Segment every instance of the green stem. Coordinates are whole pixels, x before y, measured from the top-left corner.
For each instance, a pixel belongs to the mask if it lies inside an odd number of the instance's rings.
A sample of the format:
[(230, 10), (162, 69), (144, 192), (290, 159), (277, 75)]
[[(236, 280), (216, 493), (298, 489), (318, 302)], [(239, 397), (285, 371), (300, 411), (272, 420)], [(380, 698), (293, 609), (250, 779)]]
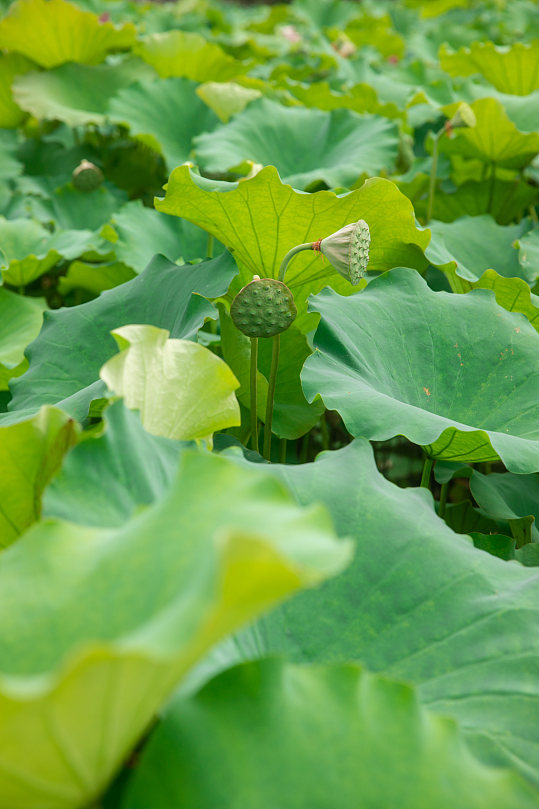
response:
[(291, 259), (298, 253), (305, 250), (313, 250), (313, 243), (305, 243), (296, 246), (289, 251), (285, 256), (282, 261), (279, 269), (278, 278), (279, 281), (284, 282), (285, 273), (286, 273), (287, 266)]
[(18, 288), (18, 291), (20, 295), (24, 295), (25, 293), (25, 289), (24, 285), (20, 285)]
[(280, 450), (279, 462), (282, 464), (286, 464), (287, 448), (287, 440), (288, 439), (285, 438), (281, 439)]
[(439, 141), (445, 130), (444, 128), (441, 128), (435, 136), (433, 148), (431, 170), (429, 184), (428, 204), (427, 211), (426, 224), (429, 224), (432, 217), (435, 194), (436, 186), (436, 181), (438, 158), (438, 147)]
[(250, 398), (251, 420), (251, 444), (254, 451), (258, 452), (258, 434), (257, 411), (257, 371), (258, 349), (258, 338), (252, 336), (251, 341), (250, 372)]
[(438, 515), (441, 519), (445, 517), (447, 497), (449, 482), (444, 482), (441, 486)]
[(425, 457), (425, 460), (421, 479), (420, 486), (426, 488), (430, 488), (430, 482), (431, 474), (434, 462), (433, 458)]
[(322, 443), (322, 450), (324, 451), (329, 450), (330, 446), (330, 439), (329, 432), (326, 420), (326, 413), (325, 410), (321, 417), (320, 422), (321, 433)]
[(304, 435), (302, 441), (300, 455), (299, 459), (299, 463), (302, 464), (306, 463), (308, 459), (309, 441), (309, 433)]
[(276, 334), (273, 338), (273, 346), (271, 364), (268, 387), (265, 425), (264, 440), (263, 455), (266, 460), (270, 461), (271, 451), (271, 433), (275, 390), (277, 373), (279, 360), (280, 342), (280, 335)]
[(212, 234), (208, 234), (207, 248), (206, 253), (206, 257), (208, 258), (212, 258), (213, 256), (214, 242), (214, 238)]

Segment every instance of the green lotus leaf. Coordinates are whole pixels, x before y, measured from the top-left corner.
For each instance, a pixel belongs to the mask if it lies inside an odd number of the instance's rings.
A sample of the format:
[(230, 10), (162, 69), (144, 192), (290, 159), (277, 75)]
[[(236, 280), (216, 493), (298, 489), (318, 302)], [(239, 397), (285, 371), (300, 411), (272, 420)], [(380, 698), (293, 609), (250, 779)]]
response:
[(525, 96), (539, 89), (539, 76), (536, 69), (539, 58), (539, 39), (528, 45), (520, 42), (514, 42), (510, 48), (499, 48), (491, 41), (481, 42), (477, 41), (472, 43), (469, 48), (462, 48), (453, 53), (445, 44), (440, 47), (439, 57), (442, 68), (452, 76), (469, 76), (479, 73), (501, 92), (513, 95)]
[(539, 475), (514, 475), (510, 473), (492, 473), (486, 476), (475, 470), (470, 480), (470, 490), (477, 503), (486, 514), (495, 519), (508, 520), (518, 548), (524, 543), (518, 540), (524, 537), (529, 541), (539, 542), (539, 531), (536, 524), (539, 519)]
[(114, 122), (126, 125), (132, 135), (140, 138), (162, 154), (170, 170), (189, 159), (191, 154), (193, 138), (200, 133), (213, 129), (218, 122), (218, 118), (196, 94), (196, 83), (186, 78), (170, 78), (153, 81), (140, 81), (118, 92), (109, 105), (109, 116)]
[(22, 109), (29, 112), (38, 119), (52, 120), (57, 119), (71, 126), (85, 125), (89, 123), (104, 124), (109, 100), (120, 90), (139, 80), (150, 79), (155, 75), (151, 68), (140, 60), (131, 59), (119, 64), (89, 65), (69, 63), (45, 72), (31, 72), (17, 78), (13, 85), (13, 93), (16, 101)]
[(0, 426), (0, 464), (2, 471), (0, 478), (0, 548), (4, 548), (11, 544), (33, 523), (39, 519), (41, 508), (41, 495), (45, 487), (61, 465), (62, 458), (75, 441), (76, 431), (74, 422), (64, 413), (53, 408), (45, 407), (30, 420), (6, 427)]
[(397, 155), (398, 136), (396, 125), (379, 116), (360, 116), (348, 110), (323, 111), (298, 107), (287, 107), (264, 98), (253, 102), (230, 122), (196, 138), (195, 145), (197, 160), (206, 172), (214, 173), (227, 171), (247, 161), (276, 167), (283, 182), (303, 190), (322, 180), (329, 188), (352, 185), (362, 173), (374, 175), (394, 163)]
[(466, 746), (456, 722), (425, 710), (418, 699), (417, 690), (407, 684), (369, 673), (356, 665), (297, 666), (277, 659), (245, 663), (222, 673), (192, 697), (174, 699), (161, 725), (155, 730), (127, 787), (121, 809), (165, 809), (182, 805), (221, 809), (225, 795), (228, 809), (239, 809), (251, 805), (298, 809), (302, 806), (368, 809), (383, 806), (398, 806), (404, 809), (452, 809), (456, 801), (472, 809), (513, 806), (534, 807), (538, 798), (535, 789), (513, 773), (480, 764)]
[(401, 434), (424, 447), (429, 457), (459, 461), (485, 461), (501, 458), (508, 470), (520, 474), (539, 471), (539, 407), (534, 370), (539, 356), (539, 335), (523, 315), (503, 310), (487, 290), (475, 290), (465, 296), (431, 291), (417, 272), (401, 268), (378, 277), (359, 294), (346, 298), (327, 289), (311, 301), (311, 309), (320, 313), (322, 319), (315, 338), (316, 353), (307, 359), (301, 378), (308, 401), (320, 394), (327, 408), (339, 411), (350, 434), (379, 441)]
[(111, 223), (118, 237), (114, 242), (115, 257), (139, 273), (147, 265), (153, 255), (159, 252), (174, 262), (182, 257), (186, 261), (204, 257), (206, 253), (208, 237), (205, 232), (187, 222), (180, 222), (173, 220), (153, 209), (145, 207), (140, 200), (134, 200), (127, 203), (113, 215)]
[(0, 739), (0, 809), (28, 809), (43, 805), (53, 809), (71, 809), (92, 804), (143, 732), (175, 685), (217, 640), (301, 587), (313, 585), (341, 570), (350, 558), (350, 543), (336, 541), (324, 508), (298, 509), (282, 485), (268, 477), (255, 479), (226, 459), (211, 455), (185, 452), (169, 494), (117, 529), (83, 528), (74, 524), (50, 519), (38, 524), (2, 556), (0, 563), (0, 587), (7, 600), (0, 614), (0, 710), (3, 718)]
[(0, 287), (0, 364), (8, 368), (14, 368), (22, 362), (27, 345), (37, 337), (41, 327), (43, 316), (43, 312), (47, 307), (46, 302), (42, 299), (21, 296)]
[(432, 221), (429, 225), (432, 235), (431, 242), (425, 252), (430, 262), (444, 271), (454, 272), (466, 281), (476, 282), (486, 269), (493, 269), (506, 278), (521, 278), (532, 285), (535, 279), (532, 273), (524, 271), (519, 262), (518, 252), (513, 245), (516, 240), (520, 238), (529, 226), (525, 221), (517, 225), (503, 226), (497, 225), (489, 215), (474, 217), (463, 217), (450, 223)]
[[(533, 132), (527, 134), (521, 133), (511, 121), (500, 102), (492, 97), (475, 100), (471, 105), (477, 120), (476, 127), (457, 130), (452, 138), (441, 138), (439, 147), (441, 153), (456, 154), (494, 164), (501, 167), (512, 169), (520, 169), (530, 163), (539, 151), (539, 133)], [(443, 108), (444, 114), (451, 118), (458, 104), (456, 103)], [(491, 136), (495, 131), (496, 137)]]
[[(326, 191), (309, 194), (300, 193), (282, 183), (274, 166), (265, 168), (254, 177), (236, 184), (226, 184), (226, 190), (205, 190), (205, 181), (194, 176), (187, 167), (180, 167), (171, 174), (164, 200), (156, 199), (155, 206), (158, 210), (184, 218), (211, 233), (232, 251), (240, 269), (239, 284), (243, 285), (251, 281), (254, 274), (264, 277), (277, 277), (280, 263), (288, 251), (296, 245), (316, 241), (361, 218), (368, 222), (371, 234), (369, 270), (380, 271), (401, 264), (421, 269), (427, 267), (423, 252), (431, 236), (415, 227), (413, 209), (409, 200), (389, 181), (379, 178), (366, 181), (360, 189), (340, 197)], [(299, 313), (296, 325), (303, 330), (312, 326), (312, 318), (307, 325), (301, 320), (306, 308), (306, 297), (329, 284), (346, 294), (352, 291), (351, 285), (317, 254), (305, 250), (296, 256), (286, 272), (286, 283), (293, 292)]]
[(24, 286), (42, 275), (54, 266), (62, 256), (73, 259), (87, 251), (96, 239), (92, 232), (87, 230), (58, 232), (54, 234), (35, 221), (27, 219), (8, 220), (0, 216), (0, 253), (1, 259), (0, 268), (3, 282), (19, 287)]
[(134, 278), (136, 274), (132, 269), (122, 262), (113, 262), (96, 264), (80, 261), (74, 261), (70, 265), (65, 276), (59, 277), (58, 288), (61, 295), (65, 296), (75, 289), (81, 289), (86, 290), (94, 295), (99, 295), (102, 291), (111, 289)]
[(38, 409), (41, 405), (62, 402), (62, 408), (79, 418), (86, 418), (90, 399), (103, 395), (104, 384), (98, 380), (100, 368), (118, 349), (110, 333), (112, 329), (132, 323), (145, 323), (169, 330), (173, 338), (193, 338), (206, 319), (215, 317), (215, 308), (202, 296), (217, 297), (225, 293), (237, 269), (230, 255), (225, 253), (216, 259), (196, 265), (177, 266), (161, 256), (156, 256), (141, 275), (111, 290), (103, 292), (99, 298), (79, 306), (46, 313), (42, 332), (27, 350), (30, 366), (26, 374), (12, 384), (13, 397), (8, 407), (15, 419), (19, 414)]
[(109, 22), (101, 22), (97, 15), (82, 10), (65, 0), (17, 0), (10, 7), (8, 13), (0, 22), (0, 48), (21, 53), (39, 65), (50, 68), (69, 62), (79, 62), (85, 64), (96, 64), (102, 61), (109, 51), (128, 49), (135, 40), (135, 27), (131, 22), (118, 27)]
[(172, 30), (161, 33), (150, 34), (137, 42), (134, 52), (153, 67), (161, 78), (184, 77), (199, 82), (213, 81), (224, 82), (233, 80), (246, 73), (251, 65), (242, 62), (225, 53), (218, 44), (209, 42), (199, 34), (178, 30)]
[(533, 132), (537, 130), (537, 119), (539, 115), (539, 90), (526, 96), (508, 94), (500, 92), (487, 85), (469, 82), (466, 87), (469, 97), (465, 97), (466, 93), (461, 90), (454, 101), (465, 100), (470, 103), (479, 98), (494, 98), (502, 104), (509, 118), (521, 132)]
[[(539, 201), (539, 190), (523, 181), (505, 181), (497, 179), (492, 183), (469, 180), (461, 184), (453, 191), (447, 192), (437, 189), (433, 207), (433, 220), (452, 222), (464, 215), (474, 217), (490, 213), (499, 225), (508, 225), (523, 218), (529, 207)], [(414, 202), (417, 215), (425, 218), (427, 210), (427, 198)], [(425, 193), (428, 187), (428, 177), (425, 181)]]
[(287, 82), (286, 88), (307, 107), (312, 107), (322, 110), (330, 110), (346, 108), (358, 113), (370, 113), (382, 115), (388, 118), (404, 118), (405, 114), (394, 103), (381, 103), (374, 88), (366, 83), (360, 83), (346, 88), (345, 92), (335, 93), (328, 82), (317, 82), (309, 85), (295, 82)]
[(43, 516), (56, 517), (89, 526), (102, 527), (121, 527), (141, 505), (148, 505), (163, 496), (173, 481), (181, 451), (190, 444), (149, 434), (142, 426), (138, 412), (129, 410), (121, 399), (105, 408), (101, 432), (92, 434), (82, 441), (66, 456), (60, 470), (46, 488), (43, 497)]
[(533, 278), (532, 284), (539, 278), (539, 227), (535, 227), (534, 229), (524, 234), (519, 240), (519, 261), (527, 277)]
[[(539, 581), (535, 570), (507, 563), (473, 548), (469, 539), (455, 534), (434, 512), (431, 495), (423, 489), (401, 489), (379, 474), (369, 442), (358, 439), (344, 449), (320, 455), (314, 464), (287, 466), (271, 465), (270, 471), (285, 481), (300, 503), (323, 502), (330, 509), (338, 533), (353, 536), (357, 544), (353, 563), (343, 574), (312, 592), (295, 598), (236, 639), (236, 659), (283, 652), (295, 662), (339, 662), (358, 661), (385, 676), (403, 680), (418, 687), (420, 700), (427, 708), (458, 720), (473, 751), (483, 763), (512, 768), (539, 784), (539, 728), (535, 720), (539, 696), (539, 683), (535, 675), (539, 659), (536, 629), (539, 606)], [(253, 477), (260, 471), (256, 464), (248, 464)]]
[(240, 384), (226, 363), (208, 349), (190, 340), (168, 339), (169, 331), (149, 325), (127, 325), (111, 332), (121, 351), (101, 368), (100, 375), (110, 390), (123, 397), (128, 408), (140, 410), (143, 427), (152, 435), (183, 440), (203, 440), (211, 445), (213, 432), (241, 424), (239, 405), (234, 392)]
[[(308, 403), (301, 387), (300, 371), (311, 350), (304, 335), (293, 325), (280, 335), (280, 359), (275, 391), (272, 430), (278, 436), (288, 439), (295, 439), (305, 434), (317, 423), (323, 410), (320, 402)], [(239, 331), (234, 325), (223, 305), (220, 305), (220, 330), (222, 355), (240, 382), (240, 387), (237, 392), (238, 401), (245, 407), (250, 409), (250, 357), (251, 348), (250, 339)], [(264, 423), (266, 416), (266, 407), (273, 341), (269, 339), (258, 339), (257, 411), (259, 419)]]
[(106, 186), (102, 186), (90, 192), (81, 192), (74, 188), (71, 183), (64, 185), (57, 186), (52, 182), (42, 184), (41, 179), (32, 189), (29, 183), (24, 183), (23, 188), (28, 194), (25, 200), (25, 205), (34, 218), (45, 224), (53, 225), (60, 229), (84, 231), (88, 230), (97, 231), (107, 222), (122, 203), (122, 193), (117, 189), (111, 191)]
[(394, 29), (390, 14), (382, 14), (370, 15), (363, 13), (354, 16), (345, 28), (345, 33), (359, 49), (369, 46), (377, 49), (385, 57), (392, 57), (403, 58), (405, 51), (405, 40)]
[(25, 111), (19, 107), (13, 97), (12, 88), (13, 79), (20, 74), (24, 74), (33, 68), (34, 64), (23, 56), (16, 53), (4, 53), (0, 55), (0, 127), (5, 128), (14, 128), (19, 126), (23, 121), (26, 116)]
[(260, 90), (242, 86), (234, 82), (219, 82), (215, 81), (202, 84), (196, 90), (197, 95), (204, 101), (207, 106), (211, 108), (221, 121), (225, 123), (229, 121), (232, 116), (243, 111), (250, 102), (261, 97)]
[(500, 275), (493, 270), (486, 270), (477, 281), (471, 282), (458, 276), (456, 268), (449, 266), (444, 271), (453, 291), (459, 293), (465, 293), (473, 289), (490, 289), (494, 292), (497, 303), (508, 311), (519, 312), (524, 314), (537, 331), (539, 331), (539, 296), (533, 294), (526, 282), (518, 278), (506, 278)]

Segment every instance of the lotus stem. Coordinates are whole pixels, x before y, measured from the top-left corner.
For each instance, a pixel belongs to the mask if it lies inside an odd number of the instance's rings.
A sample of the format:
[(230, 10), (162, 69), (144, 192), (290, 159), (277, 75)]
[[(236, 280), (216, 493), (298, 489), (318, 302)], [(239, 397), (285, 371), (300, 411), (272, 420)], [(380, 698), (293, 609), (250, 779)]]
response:
[(296, 246), (289, 251), (284, 257), (282, 261), (279, 269), (278, 278), (279, 281), (284, 282), (284, 279), (287, 267), (292, 258), (298, 253), (305, 250), (313, 250), (313, 243), (305, 243)]
[(433, 148), (431, 170), (430, 174), (428, 204), (427, 211), (426, 224), (429, 224), (432, 217), (435, 194), (436, 186), (436, 181), (438, 158), (438, 147), (440, 138), (445, 133), (445, 129), (443, 126), (435, 135)]
[(206, 253), (206, 257), (209, 258), (213, 258), (214, 242), (214, 238), (212, 234), (208, 234), (207, 248)]
[(430, 489), (430, 481), (432, 469), (435, 461), (427, 456), (424, 463), (420, 485), (421, 487), (425, 488)]
[(282, 465), (286, 463), (287, 449), (287, 440), (288, 439), (285, 438), (281, 439), (280, 450), (280, 454), (279, 461)]
[(445, 518), (447, 496), (449, 484), (449, 482), (444, 482), (441, 486), (438, 514), (440, 518)]
[(258, 338), (254, 337), (250, 339), (251, 344), (250, 367), (250, 399), (251, 421), (251, 444), (254, 451), (258, 453), (258, 432), (257, 409), (257, 371), (258, 349)]
[(264, 439), (263, 455), (266, 460), (270, 461), (271, 455), (271, 436), (275, 389), (279, 359), (280, 345), (280, 335), (276, 334), (273, 338), (273, 345), (267, 399)]

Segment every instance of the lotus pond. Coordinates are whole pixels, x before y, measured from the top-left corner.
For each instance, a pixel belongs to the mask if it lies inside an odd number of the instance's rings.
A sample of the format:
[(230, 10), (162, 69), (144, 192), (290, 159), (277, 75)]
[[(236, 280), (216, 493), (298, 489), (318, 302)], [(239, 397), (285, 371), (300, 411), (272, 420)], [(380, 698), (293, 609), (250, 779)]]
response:
[(155, 3), (130, 0), (0, 0), (0, 809), (538, 809), (539, 803), (539, 122), (539, 14), (536, 0), (303, 0), (271, 5), (199, 0)]

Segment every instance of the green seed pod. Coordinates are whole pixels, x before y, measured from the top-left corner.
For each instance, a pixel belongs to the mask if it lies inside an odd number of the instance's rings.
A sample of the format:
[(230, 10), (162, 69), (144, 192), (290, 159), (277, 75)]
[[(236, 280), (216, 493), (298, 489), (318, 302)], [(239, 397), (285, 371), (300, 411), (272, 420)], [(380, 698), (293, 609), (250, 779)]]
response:
[(231, 305), (230, 314), (235, 325), (241, 332), (250, 337), (271, 337), (286, 330), (295, 319), (297, 312), (292, 293), (286, 285), (280, 281), (273, 279), (261, 279), (256, 275), (252, 282), (243, 287), (234, 299)]
[(95, 190), (102, 184), (104, 177), (99, 167), (84, 158), (77, 167), (73, 171), (71, 180), (74, 187), (78, 190), (84, 192), (90, 192)]
[(449, 122), (449, 126), (454, 129), (457, 128), (472, 128), (476, 126), (476, 117), (471, 107), (463, 101), (458, 107), (455, 113)]
[(370, 234), (368, 225), (363, 219), (345, 226), (333, 234), (315, 243), (314, 249), (319, 251), (325, 255), (336, 270), (354, 285), (358, 284), (365, 273), (369, 260)]

